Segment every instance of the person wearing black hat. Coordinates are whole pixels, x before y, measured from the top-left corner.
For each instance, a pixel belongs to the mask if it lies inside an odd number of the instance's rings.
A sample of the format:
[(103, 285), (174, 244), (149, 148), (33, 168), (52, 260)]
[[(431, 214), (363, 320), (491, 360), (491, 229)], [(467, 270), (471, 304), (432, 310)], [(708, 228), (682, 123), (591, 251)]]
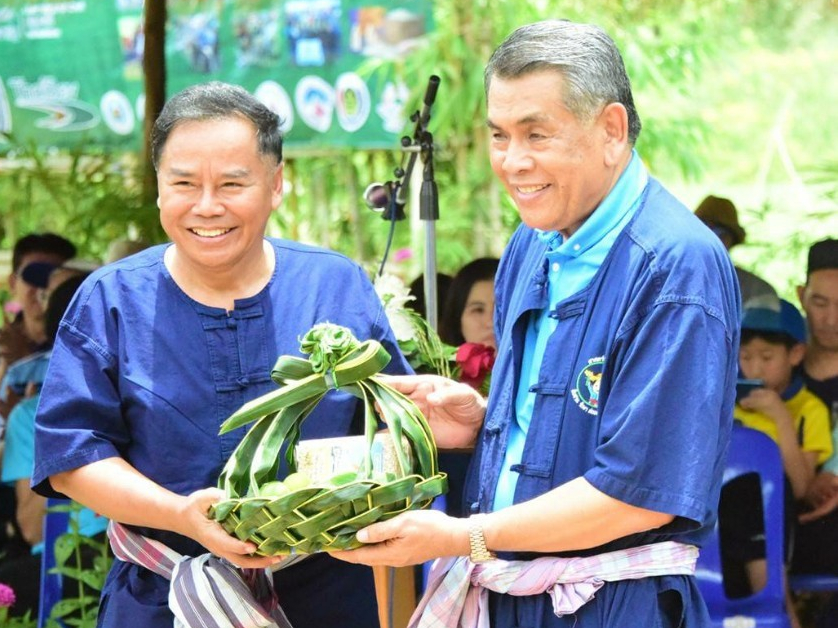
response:
[(806, 313), (809, 332), (808, 348), (804, 365), (804, 370), (807, 386), (831, 408), (833, 416), (833, 424), (838, 418), (838, 239), (825, 239), (812, 245), (809, 252), (806, 284), (797, 288), (800, 302)]
[[(824, 401), (831, 411), (833, 450), (838, 446), (838, 239), (825, 239), (812, 245), (809, 251), (806, 284), (798, 287), (798, 296), (807, 316), (808, 338), (806, 357), (803, 363), (803, 374), (807, 387)], [(801, 517), (802, 526), (797, 536), (792, 569), (796, 571), (806, 573), (838, 572), (838, 453), (834, 453), (821, 467), (806, 497), (806, 502), (813, 509)]]
[[(746, 232), (739, 222), (736, 208), (732, 201), (726, 198), (709, 195), (699, 204), (694, 214), (707, 225), (722, 242), (728, 251), (745, 240)], [(742, 304), (747, 304), (756, 298), (761, 303), (776, 301), (777, 297), (775, 289), (766, 281), (755, 274), (736, 265), (735, 269), (740, 288)]]

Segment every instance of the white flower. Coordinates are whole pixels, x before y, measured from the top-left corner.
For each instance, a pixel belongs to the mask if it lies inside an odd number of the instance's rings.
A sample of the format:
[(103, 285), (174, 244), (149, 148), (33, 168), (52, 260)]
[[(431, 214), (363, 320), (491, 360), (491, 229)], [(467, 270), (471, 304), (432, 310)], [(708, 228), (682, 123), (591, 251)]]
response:
[(399, 278), (390, 274), (384, 274), (375, 277), (374, 286), (377, 293), (384, 306), (386, 315), (398, 342), (408, 342), (416, 339), (416, 328), (410, 313), (405, 311), (406, 302), (414, 300), (414, 296), (410, 295), (409, 290)]

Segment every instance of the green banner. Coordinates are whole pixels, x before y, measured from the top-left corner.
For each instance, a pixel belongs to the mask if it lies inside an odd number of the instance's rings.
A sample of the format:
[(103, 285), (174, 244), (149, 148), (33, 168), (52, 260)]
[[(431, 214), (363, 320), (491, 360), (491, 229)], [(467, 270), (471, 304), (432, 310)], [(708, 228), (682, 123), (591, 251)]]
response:
[[(367, 69), (378, 59), (402, 59), (423, 42), (432, 25), (431, 0), (169, 0), (166, 39), (167, 90), (170, 95), (189, 85), (216, 79), (242, 85), (282, 117), (288, 147), (317, 149), (338, 147), (391, 148), (405, 129), (404, 103), (409, 91), (403, 83), (373, 75)], [(70, 147), (91, 143), (113, 149), (137, 150), (141, 142), (144, 101), (142, 77), (143, 34), (143, 0), (0, 0), (0, 130), (20, 141), (46, 146)]]

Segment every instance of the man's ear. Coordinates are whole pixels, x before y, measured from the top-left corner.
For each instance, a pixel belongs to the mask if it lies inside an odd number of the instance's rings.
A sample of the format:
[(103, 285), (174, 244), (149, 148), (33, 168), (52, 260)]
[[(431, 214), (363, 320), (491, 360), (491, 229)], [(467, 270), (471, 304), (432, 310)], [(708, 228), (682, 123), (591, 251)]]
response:
[(604, 132), (605, 140), (604, 154), (606, 166), (612, 166), (617, 165), (623, 161), (629, 141), (628, 136), (628, 114), (623, 104), (614, 102), (606, 105), (600, 115), (599, 121)]
[(283, 178), (284, 162), (280, 162), (273, 176), (274, 178), (272, 182), (272, 209), (277, 210), (282, 202), (283, 194)]
[(806, 287), (805, 285), (801, 286), (799, 284), (796, 288), (798, 299), (802, 307), (804, 306), (804, 299)]
[(8, 283), (10, 292), (14, 292), (18, 278), (16, 272), (11, 272), (8, 277)]

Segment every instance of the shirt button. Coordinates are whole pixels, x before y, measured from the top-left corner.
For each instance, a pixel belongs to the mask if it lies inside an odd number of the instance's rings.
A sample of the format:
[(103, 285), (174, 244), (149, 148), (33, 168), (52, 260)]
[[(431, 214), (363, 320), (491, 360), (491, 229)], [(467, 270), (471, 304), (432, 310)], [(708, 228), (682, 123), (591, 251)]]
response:
[(551, 268), (553, 272), (559, 272), (560, 268), (560, 264), (558, 262), (554, 262)]
[(580, 249), (580, 245), (579, 244), (575, 244), (573, 247), (573, 250), (578, 251)]

